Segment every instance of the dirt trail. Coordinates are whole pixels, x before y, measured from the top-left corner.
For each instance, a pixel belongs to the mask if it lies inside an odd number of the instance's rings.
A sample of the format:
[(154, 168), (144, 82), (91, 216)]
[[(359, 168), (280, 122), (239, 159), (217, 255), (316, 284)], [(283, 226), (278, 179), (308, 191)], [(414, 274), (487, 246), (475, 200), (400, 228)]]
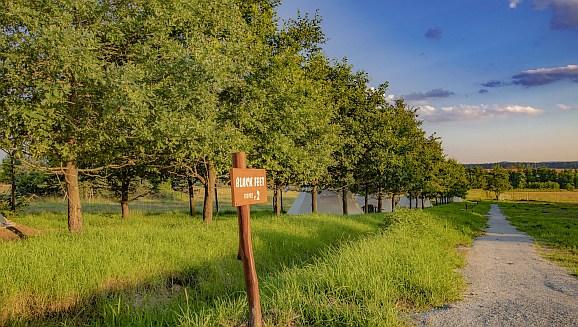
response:
[(527, 234), (519, 232), (507, 221), (497, 205), (493, 205), (490, 211), (489, 227), (485, 235), (476, 239), (472, 248), (468, 255), (468, 263), (463, 272), (470, 287), (464, 300), (445, 308), (427, 312), (419, 317), (418, 325), (425, 326), (578, 326), (578, 279), (569, 275), (565, 270), (541, 258), (533, 247), (532, 240)]

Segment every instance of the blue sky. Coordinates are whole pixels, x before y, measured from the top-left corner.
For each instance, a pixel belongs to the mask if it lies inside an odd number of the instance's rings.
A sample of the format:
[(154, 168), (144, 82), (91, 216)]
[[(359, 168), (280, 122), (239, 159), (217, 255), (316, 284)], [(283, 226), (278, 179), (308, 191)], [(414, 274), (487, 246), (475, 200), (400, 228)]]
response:
[(419, 106), (425, 129), (442, 137), (445, 150), (453, 158), (466, 162), (578, 160), (578, 38), (578, 0), (455, 0), (405, 1), (285, 0), (278, 10), (280, 18), (295, 17), (298, 13), (313, 13), (317, 10), (323, 18), (323, 29), (328, 39), (323, 50), (332, 58), (345, 58), (358, 69), (368, 72), (374, 85), (389, 81), (391, 96), (404, 96), (413, 106)]

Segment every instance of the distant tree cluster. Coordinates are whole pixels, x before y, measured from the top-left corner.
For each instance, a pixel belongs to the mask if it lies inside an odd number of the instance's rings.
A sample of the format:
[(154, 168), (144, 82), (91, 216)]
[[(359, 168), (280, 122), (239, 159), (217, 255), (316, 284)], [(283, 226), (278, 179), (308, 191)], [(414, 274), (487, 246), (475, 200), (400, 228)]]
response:
[(198, 183), (204, 187), (203, 220), (212, 222), (216, 181), (227, 182), (232, 152), (247, 151), (251, 166), (267, 169), (269, 186), (275, 191), (274, 212), (280, 213), (280, 193), (287, 184), (309, 186), (315, 199), (320, 188), (393, 196), (406, 193), (414, 197), (438, 197), (447, 201), (450, 197), (464, 195), (468, 187), (464, 166), (444, 157), (439, 139), (425, 134), (415, 110), (401, 100), (391, 103), (386, 100), (387, 82), (373, 89), (366, 73), (357, 71), (345, 60), (329, 60), (320, 49), (324, 39), (318, 16), (301, 16), (279, 24), (275, 11), (278, 1), (260, 0), (184, 1), (180, 0), (94, 1), (74, 0), (65, 2), (16, 0), (0, 3), (0, 146), (9, 156), (9, 171), (13, 172), (17, 161), (26, 169), (59, 175), (68, 201), (68, 221), (70, 231), (82, 230), (81, 179), (107, 186), (120, 200), (123, 217), (129, 217), (128, 203), (144, 193), (136, 187), (146, 181), (152, 190), (165, 180), (193, 196), (193, 184)]
[(571, 191), (575, 190), (578, 185), (578, 170), (572, 169), (567, 169), (563, 170), (559, 169), (541, 168), (522, 168), (518, 167), (506, 169), (498, 165), (491, 170), (485, 169), (480, 167), (470, 168), (466, 168), (469, 186), (474, 189), (482, 189), (494, 191), (496, 183), (496, 173), (500, 175), (500, 182), (502, 191), (513, 188), (516, 189), (545, 189), (556, 190), (563, 189)]

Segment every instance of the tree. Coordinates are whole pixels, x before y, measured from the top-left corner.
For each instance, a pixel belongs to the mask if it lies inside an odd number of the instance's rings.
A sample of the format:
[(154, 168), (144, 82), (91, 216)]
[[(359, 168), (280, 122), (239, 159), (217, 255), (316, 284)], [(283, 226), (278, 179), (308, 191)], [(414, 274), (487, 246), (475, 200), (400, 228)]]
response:
[(388, 163), (384, 172), (385, 190), (391, 195), (392, 209), (394, 211), (396, 195), (397, 196), (410, 190), (412, 182), (412, 172), (408, 169), (415, 152), (419, 147), (416, 147), (416, 140), (422, 140), (424, 136), (424, 132), (421, 128), (421, 123), (417, 118), (416, 109), (408, 107), (403, 99), (398, 99), (392, 107), (392, 118), (393, 133), (392, 142), (394, 142), (393, 150), (389, 154)]
[[(193, 182), (198, 180), (204, 187), (203, 219), (207, 224), (212, 221), (216, 180), (230, 168), (231, 152), (250, 149), (250, 139), (243, 134), (243, 124), (252, 118), (251, 113), (241, 110), (243, 102), (247, 98), (243, 96), (247, 89), (247, 81), (252, 79), (255, 73), (268, 58), (268, 43), (276, 29), (274, 18), (275, 1), (229, 1), (216, 2), (187, 2), (187, 6), (193, 6), (197, 9), (183, 8), (187, 15), (180, 27), (184, 45), (182, 61), (172, 64), (173, 60), (168, 60), (167, 64), (170, 74), (166, 74), (167, 68), (159, 67), (159, 73), (168, 80), (162, 93), (166, 112), (165, 122), (169, 128), (157, 131), (167, 145), (160, 150), (163, 166), (172, 174), (182, 175)], [(188, 76), (188, 80), (181, 77)]]
[(435, 177), (435, 167), (444, 160), (444, 156), (440, 140), (434, 135), (427, 138), (419, 138), (414, 142), (415, 147), (409, 162), (408, 163), (408, 168), (411, 172), (410, 177), (410, 185), (409, 189), (410, 201), (410, 208), (412, 195), (416, 200), (416, 209), (418, 206), (418, 199), (421, 199), (421, 208), (424, 208), (424, 197), (434, 196), (431, 191), (432, 185), (430, 184)]
[(10, 187), (10, 195), (8, 201), (8, 206), (11, 212), (15, 213), (17, 206), (17, 196), (18, 192), (17, 187), (17, 179), (16, 168), (18, 164), (13, 151), (13, 153), (3, 160), (2, 159), (0, 174), (0, 182), (9, 183)]
[[(118, 198), (121, 208), (121, 217), (125, 219), (129, 218), (129, 203), (133, 201), (153, 193), (158, 192), (158, 188), (161, 181), (160, 176), (156, 171), (145, 165), (135, 165), (133, 166), (111, 170), (104, 176), (109, 187)], [(136, 194), (131, 197), (133, 193), (139, 193), (141, 194)]]
[(522, 189), (526, 187), (526, 176), (523, 171), (510, 171), (509, 173), (509, 177), (510, 183), (514, 189)]
[(100, 100), (106, 89), (107, 83), (106, 67), (100, 40), (102, 21), (108, 8), (103, 3), (78, 1), (71, 1), (66, 3), (13, 1), (1, 3), (0, 20), (2, 27), (0, 46), (2, 55), (4, 87), (8, 94), (4, 99), (7, 106), (21, 112), (21, 116), (16, 118), (23, 124), (30, 152), (35, 158), (46, 158), (55, 171), (64, 175), (68, 205), (68, 226), (70, 231), (79, 231), (83, 228), (78, 179), (78, 159), (93, 150), (93, 143), (107, 138), (106, 121), (112, 121), (112, 117), (108, 118)]
[(281, 212), (280, 201), (280, 194), (282, 187), (291, 183), (303, 183), (315, 180), (323, 175), (332, 147), (327, 140), (331, 136), (329, 122), (332, 117), (332, 108), (325, 102), (323, 85), (308, 77), (302, 67), (308, 64), (296, 53), (282, 53), (272, 58), (269, 68), (262, 77), (251, 83), (251, 93), (256, 99), (252, 103), (250, 110), (252, 117), (251, 122), (245, 125), (245, 134), (250, 136), (252, 144), (250, 154), (251, 164), (267, 169), (269, 182), (274, 191), (274, 211), (278, 216)]
[[(255, 31), (261, 28), (262, 17), (274, 26), (271, 1), (244, 2), (229, 0), (214, 2), (159, 1), (105, 2), (89, 2), (75, 0), (64, 3), (15, 1), (2, 3), (0, 17), (3, 32), (0, 40), (4, 99), (3, 104), (21, 115), (10, 119), (23, 123), (26, 144), (31, 155), (48, 164), (45, 169), (64, 174), (66, 183), (66, 193), (69, 200), (69, 230), (81, 231), (82, 219), (77, 175), (84, 172), (97, 173), (105, 169), (129, 167), (142, 161), (170, 163), (166, 158), (160, 159), (159, 154), (170, 156), (180, 153), (170, 164), (179, 167), (186, 163), (192, 173), (198, 165), (204, 168), (205, 176), (196, 175), (207, 187), (207, 197), (211, 196), (217, 174), (230, 160), (230, 152), (239, 147), (234, 126), (222, 119), (224, 107), (221, 95), (228, 89), (241, 83), (251, 70), (251, 63), (263, 59), (256, 54), (263, 41)], [(103, 166), (82, 167), (83, 158), (99, 158)], [(208, 223), (212, 217), (212, 209), (205, 205), (204, 217)], [(145, 144), (146, 148), (129, 150), (135, 144)]]
[(250, 165), (265, 168), (268, 175), (268, 182), (274, 191), (273, 210), (276, 215), (281, 215), (281, 194), (283, 187), (291, 183), (312, 185), (314, 189), (326, 174), (326, 169), (336, 139), (334, 126), (330, 124), (334, 115), (332, 103), (329, 101), (327, 87), (324, 79), (328, 66), (326, 58), (316, 50), (317, 44), (324, 38), (320, 33), (319, 22), (316, 16), (310, 19), (306, 16), (285, 23), (282, 29), (271, 36), (273, 40), (265, 50), (263, 62), (245, 79), (245, 83), (238, 88), (229, 90), (227, 95), (230, 103), (229, 115), (225, 118), (239, 128), (247, 141), (243, 148), (249, 153)]
[(470, 168), (466, 169), (469, 184), (472, 189), (484, 189), (486, 183), (485, 176), (485, 171), (480, 167), (476, 167), (474, 168)]
[(445, 196), (450, 198), (457, 197), (465, 197), (469, 188), (469, 186), (466, 174), (465, 167), (458, 162), (454, 159), (450, 159), (445, 162), (447, 173), (444, 181), (446, 182), (446, 192)]
[(331, 100), (336, 109), (336, 114), (331, 124), (338, 126), (340, 133), (339, 135), (340, 145), (336, 147), (332, 155), (332, 163), (328, 168), (330, 179), (329, 185), (333, 188), (342, 192), (342, 204), (343, 214), (348, 214), (347, 198), (351, 187), (356, 184), (355, 173), (359, 161), (364, 151), (364, 145), (361, 141), (360, 135), (361, 131), (364, 127), (362, 121), (366, 108), (363, 104), (366, 94), (368, 86), (368, 75), (363, 72), (354, 73), (351, 66), (345, 62), (338, 62), (332, 68), (329, 74), (328, 80), (330, 84)]
[(493, 192), (495, 195), (496, 201), (498, 201), (500, 194), (512, 188), (509, 179), (509, 175), (507, 170), (498, 165), (496, 165), (490, 173), (489, 173), (485, 190)]
[(360, 129), (358, 136), (358, 142), (363, 145), (363, 152), (354, 170), (355, 185), (359, 191), (365, 193), (366, 202), (364, 206), (367, 210), (368, 203), (367, 202), (368, 194), (373, 193), (377, 195), (377, 209), (380, 213), (383, 206), (384, 186), (387, 178), (384, 173), (391, 167), (392, 154), (395, 153), (395, 146), (397, 142), (394, 134), (395, 128), (393, 124), (394, 120), (394, 112), (391, 107), (385, 100), (385, 96), (388, 84), (384, 83), (377, 88), (367, 88), (365, 97), (358, 99), (359, 105), (364, 107), (358, 118), (363, 128)]

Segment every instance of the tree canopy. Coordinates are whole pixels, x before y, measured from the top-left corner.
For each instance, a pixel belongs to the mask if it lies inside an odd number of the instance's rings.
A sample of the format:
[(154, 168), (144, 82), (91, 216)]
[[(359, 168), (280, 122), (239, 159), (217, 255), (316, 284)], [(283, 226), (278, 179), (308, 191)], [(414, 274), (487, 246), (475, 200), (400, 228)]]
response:
[[(226, 182), (231, 152), (248, 151), (251, 166), (267, 169), (270, 186), (275, 190), (275, 213), (280, 214), (279, 197), (284, 187), (290, 185), (309, 187), (313, 194), (312, 207), (315, 212), (318, 189), (327, 188), (342, 192), (345, 200), (348, 192), (367, 192), (392, 198), (407, 193), (416, 198), (462, 196), (467, 188), (463, 169), (457, 162), (445, 158), (440, 141), (424, 132), (417, 111), (401, 99), (391, 102), (387, 99), (388, 82), (372, 87), (368, 73), (357, 70), (345, 60), (327, 58), (322, 48), (325, 39), (319, 15), (302, 15), (280, 23), (275, 12), (278, 1), (262, 0), (186, 1), (182, 0), (94, 1), (73, 0), (62, 2), (16, 0), (0, 4), (0, 148), (19, 161), (39, 171), (63, 175), (68, 205), (69, 230), (76, 231), (83, 229), (79, 177), (86, 174), (106, 179), (119, 198), (124, 218), (128, 216), (128, 203), (136, 181), (147, 180), (153, 184), (170, 178), (186, 180), (192, 204), (194, 182), (204, 186), (203, 218), (208, 224), (212, 221), (215, 186), (220, 181)], [(348, 213), (347, 202), (343, 200), (343, 212)]]

